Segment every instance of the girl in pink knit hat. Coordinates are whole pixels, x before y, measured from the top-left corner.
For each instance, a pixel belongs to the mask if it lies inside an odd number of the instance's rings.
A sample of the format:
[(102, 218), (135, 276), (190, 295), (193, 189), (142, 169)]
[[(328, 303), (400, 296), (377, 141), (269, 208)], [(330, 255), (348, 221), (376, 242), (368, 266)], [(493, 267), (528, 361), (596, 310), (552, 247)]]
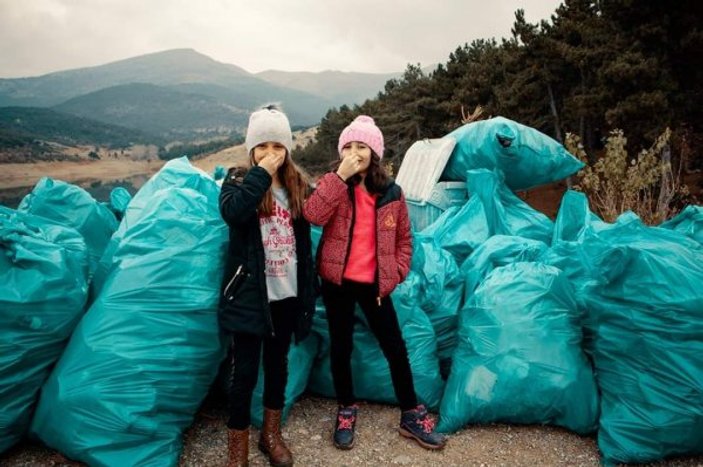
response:
[(322, 280), (322, 297), (326, 308), (330, 337), (331, 367), (338, 404), (337, 420), (333, 438), (335, 446), (341, 449), (353, 448), (355, 424), (358, 408), (353, 391), (351, 360), (355, 304), (359, 304), (389, 364), (393, 386), (402, 411), (399, 430), (402, 435), (415, 440), (427, 449), (442, 449), (447, 440), (436, 432), (424, 406), (418, 404), (407, 352), (390, 294), (409, 272), (412, 252), (412, 240), (408, 213), (402, 190), (388, 175), (381, 164), (384, 151), (384, 136), (371, 117), (362, 114), (343, 130), (339, 138), (338, 149), (340, 160), (337, 168), (320, 179), (316, 189), (304, 204), (303, 215), (313, 224), (324, 226), (317, 254), (318, 272)]

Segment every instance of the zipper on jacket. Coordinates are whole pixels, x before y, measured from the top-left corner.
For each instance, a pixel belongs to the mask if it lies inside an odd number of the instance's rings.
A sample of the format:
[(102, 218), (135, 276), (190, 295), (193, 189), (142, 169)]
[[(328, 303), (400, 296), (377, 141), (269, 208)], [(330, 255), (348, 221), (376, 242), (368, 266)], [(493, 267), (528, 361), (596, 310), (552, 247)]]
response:
[(380, 274), (379, 267), (378, 246), (379, 240), (378, 217), (378, 206), (380, 202), (381, 197), (380, 196), (375, 200), (374, 218), (375, 242), (375, 257), (376, 261), (375, 276), (374, 286), (375, 284), (376, 299), (379, 309), (381, 305), (380, 288)]
[(348, 236), (349, 240), (347, 245), (347, 249), (344, 260), (343, 265), (342, 278), (342, 282), (344, 279), (344, 273), (346, 269), (347, 264), (351, 249), (351, 246), (353, 238), (353, 230), (355, 222), (356, 212), (354, 189), (353, 187), (349, 187), (348, 192), (350, 197), (352, 209), (352, 216)]
[(225, 297), (229, 300), (231, 300), (231, 299), (228, 295), (228, 293), (230, 289), (235, 281), (242, 273), (243, 266), (241, 263), (237, 268), (235, 272), (230, 280), (227, 284), (225, 288), (223, 293)]

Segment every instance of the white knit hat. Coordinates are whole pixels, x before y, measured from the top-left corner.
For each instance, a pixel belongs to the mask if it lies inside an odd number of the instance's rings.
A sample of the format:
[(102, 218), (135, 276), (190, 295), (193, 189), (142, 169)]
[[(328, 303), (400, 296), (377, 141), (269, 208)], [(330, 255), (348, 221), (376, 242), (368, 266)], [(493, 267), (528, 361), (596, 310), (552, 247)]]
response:
[(245, 142), (248, 153), (251, 153), (254, 147), (262, 143), (269, 142), (274, 142), (282, 144), (290, 155), (293, 145), (292, 134), (289, 121), (285, 114), (280, 110), (274, 106), (268, 106), (254, 112), (250, 115)]

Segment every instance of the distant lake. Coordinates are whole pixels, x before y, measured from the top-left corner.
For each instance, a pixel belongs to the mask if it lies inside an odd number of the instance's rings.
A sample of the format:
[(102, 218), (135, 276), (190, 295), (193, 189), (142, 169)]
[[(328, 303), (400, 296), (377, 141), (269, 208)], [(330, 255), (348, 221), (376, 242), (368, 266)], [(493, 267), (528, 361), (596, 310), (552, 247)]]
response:
[[(117, 187), (123, 187), (133, 196), (151, 176), (144, 174), (124, 178), (105, 181), (96, 180), (92, 181), (78, 182), (73, 183), (83, 188), (93, 196), (97, 201), (104, 202), (109, 202), (109, 196), (111, 191)], [(32, 191), (33, 187), (19, 187), (21, 188), (0, 189), (0, 203), (15, 210), (25, 195)]]

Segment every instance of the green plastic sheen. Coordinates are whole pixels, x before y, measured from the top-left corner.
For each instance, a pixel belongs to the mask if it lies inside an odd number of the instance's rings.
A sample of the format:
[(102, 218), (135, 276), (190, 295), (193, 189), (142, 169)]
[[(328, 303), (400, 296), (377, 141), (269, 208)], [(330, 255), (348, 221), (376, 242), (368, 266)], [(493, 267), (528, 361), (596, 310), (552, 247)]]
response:
[(78, 230), (83, 236), (87, 245), (90, 263), (90, 275), (91, 277), (112, 235), (118, 227), (118, 221), (112, 212), (106, 207), (97, 201), (84, 189), (68, 183), (45, 177), (38, 181), (32, 192), (25, 196), (18, 207), (18, 211), (26, 212), (47, 218)]
[(433, 224), (418, 235), (427, 237), (430, 233), (440, 247), (452, 253), (459, 265), (480, 245), (493, 235), (509, 235), (522, 237), (550, 243), (553, 232), (553, 222), (546, 216), (528, 205), (506, 187), (497, 172), (484, 169), (467, 171), (467, 186), (471, 195), (468, 201), (456, 212), (447, 211)]
[(689, 205), (673, 218), (661, 224), (661, 227), (678, 231), (692, 238), (702, 245), (703, 243), (703, 206), (695, 205)]
[(561, 143), (534, 129), (503, 117), (496, 117), (491, 119), (469, 123), (458, 128), (445, 136), (456, 139), (456, 144), (442, 175), (440, 180), (455, 181), (466, 181), (466, 171), (474, 169), (500, 170), (505, 176), (505, 182), (509, 188), (515, 191), (525, 190), (564, 179), (580, 170), (585, 165), (568, 152)]
[(147, 181), (129, 202), (119, 225), (106, 247), (100, 260), (90, 285), (90, 293), (92, 297), (97, 297), (104, 283), (107, 274), (112, 266), (114, 253), (123, 239), (126, 232), (133, 224), (139, 220), (143, 212), (152, 201), (154, 194), (162, 189), (175, 186), (183, 188), (188, 188), (204, 194), (212, 205), (212, 209), (218, 209), (218, 201), (220, 188), (207, 173), (192, 166), (186, 156), (168, 161), (158, 173)]
[[(545, 260), (562, 268), (576, 287), (578, 300), (586, 312), (584, 323), (585, 348), (594, 361), (601, 398), (598, 443), (605, 464), (654, 462), (673, 455), (695, 455), (703, 452), (703, 287), (703, 246), (690, 237), (690, 231), (645, 226), (634, 213), (624, 213), (612, 224), (604, 223), (589, 211), (587, 199), (581, 193), (569, 192), (565, 196), (557, 218), (554, 243)], [(693, 210), (685, 210), (678, 220), (685, 220)]]
[[(128, 209), (130, 219), (112, 255), (112, 262), (99, 295), (76, 329), (66, 350), (44, 388), (31, 429), (33, 434), (68, 457), (96, 466), (115, 466), (128, 465), (157, 466), (177, 465), (182, 446), (182, 433), (191, 423), (216, 374), (223, 353), (218, 326), (217, 311), (227, 238), (226, 227), (219, 214), (216, 189), (199, 191), (178, 186), (179, 177), (172, 172), (166, 176), (174, 183), (153, 193), (138, 212)], [(192, 169), (189, 174), (182, 165), (178, 168), (185, 178), (200, 175)], [(154, 184), (169, 185), (158, 180)]]
[(534, 262), (519, 262), (499, 267), (490, 272), (477, 288), (459, 315), (458, 343), (441, 405), (438, 431), (453, 432), (469, 424), (484, 424), (498, 422), (525, 424), (549, 424), (561, 426), (582, 434), (590, 433), (596, 429), (598, 410), (597, 389), (591, 368), (581, 348), (582, 338), (580, 318), (572, 290), (564, 274), (557, 268)]
[(0, 454), (20, 440), (28, 429), (40, 389), (55, 362), (59, 359), (72, 332), (82, 315), (87, 295), (88, 254), (84, 239), (78, 231), (47, 219), (0, 206)]

